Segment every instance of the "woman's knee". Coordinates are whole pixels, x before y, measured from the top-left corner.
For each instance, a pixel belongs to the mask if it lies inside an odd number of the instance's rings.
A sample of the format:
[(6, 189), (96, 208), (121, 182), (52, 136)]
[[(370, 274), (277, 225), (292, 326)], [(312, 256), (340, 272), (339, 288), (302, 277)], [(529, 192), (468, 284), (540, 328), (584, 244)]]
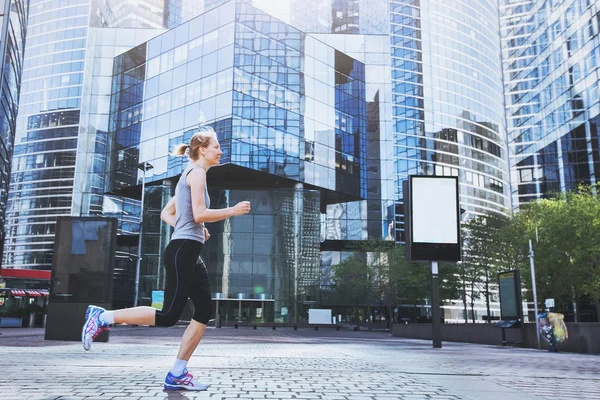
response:
[(179, 316), (173, 313), (167, 314), (162, 314), (158, 312), (157, 311), (155, 319), (156, 323), (156, 326), (166, 327), (170, 327), (175, 326), (179, 319)]
[(207, 308), (197, 309), (194, 311), (193, 320), (206, 325), (212, 317), (212, 307), (205, 307)]

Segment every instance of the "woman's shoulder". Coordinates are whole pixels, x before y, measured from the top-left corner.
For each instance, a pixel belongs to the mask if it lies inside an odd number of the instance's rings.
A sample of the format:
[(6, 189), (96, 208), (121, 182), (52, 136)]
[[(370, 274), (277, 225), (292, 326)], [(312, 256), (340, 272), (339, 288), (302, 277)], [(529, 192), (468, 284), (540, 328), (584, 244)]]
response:
[(187, 172), (188, 176), (191, 176), (206, 177), (206, 172), (203, 168), (199, 167), (193, 167)]
[(206, 171), (200, 167), (196, 167), (187, 172), (187, 180), (188, 184), (193, 183), (191, 182), (205, 184), (206, 182)]

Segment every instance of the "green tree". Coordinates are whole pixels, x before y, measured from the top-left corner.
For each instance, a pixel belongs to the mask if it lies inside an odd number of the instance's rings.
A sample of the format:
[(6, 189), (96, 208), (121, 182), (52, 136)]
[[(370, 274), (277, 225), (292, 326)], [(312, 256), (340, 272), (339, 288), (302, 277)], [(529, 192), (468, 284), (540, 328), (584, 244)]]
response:
[(375, 286), (374, 281), (374, 273), (373, 268), (367, 261), (364, 253), (354, 253), (334, 267), (333, 280), (333, 284), (336, 297), (345, 303), (352, 305), (356, 323), (360, 329), (361, 309), (365, 304), (370, 304), (373, 296)]
[[(594, 303), (598, 319), (600, 321), (600, 202), (591, 187), (583, 186), (576, 190), (562, 194), (550, 199), (542, 199), (524, 206), (514, 219), (513, 225), (518, 227), (530, 238), (539, 238), (534, 242), (535, 252), (535, 263), (538, 298), (555, 298), (558, 309), (567, 309), (569, 303), (587, 297)], [(528, 266), (521, 263), (522, 275), (528, 287), (531, 287)]]
[(397, 245), (388, 253), (389, 273), (390, 285), (396, 296), (396, 301), (397, 305), (406, 304), (413, 306), (413, 318), (416, 319), (416, 306), (425, 304), (425, 300), (429, 297), (429, 270), (427, 264), (423, 263), (409, 263), (406, 259), (405, 246)]
[[(465, 321), (468, 322), (468, 313), (467, 309), (470, 305), (472, 321), (475, 323), (474, 302), (481, 297), (480, 289), (480, 285), (482, 281), (482, 274), (473, 249), (469, 247), (470, 243), (474, 240), (471, 237), (471, 231), (464, 226), (462, 227), (463, 252), (460, 273), (463, 289), (462, 297), (465, 317)], [(467, 295), (469, 300), (467, 302)]]
[[(511, 246), (504, 242), (503, 230), (510, 224), (510, 218), (496, 213), (490, 213), (471, 219), (463, 224), (463, 266), (464, 270), (462, 275), (465, 280), (465, 287), (470, 291), (471, 309), (474, 315), (473, 308), (475, 299), (482, 295), (485, 299), (487, 314), (487, 322), (490, 322), (492, 294), (497, 285), (496, 277), (500, 266), (507, 264), (501, 260), (505, 258), (504, 251)], [(475, 318), (473, 314), (473, 323)]]
[[(416, 315), (416, 306), (425, 304), (426, 300), (431, 298), (431, 267), (429, 263), (421, 262), (420, 263), (406, 262), (405, 246), (401, 245), (397, 245), (388, 252), (388, 266), (389, 289), (396, 297), (396, 304), (407, 304), (412, 305)], [(460, 284), (459, 270), (456, 264), (440, 263), (438, 276), (440, 285), (440, 303), (445, 299), (453, 299), (459, 296), (460, 290)]]

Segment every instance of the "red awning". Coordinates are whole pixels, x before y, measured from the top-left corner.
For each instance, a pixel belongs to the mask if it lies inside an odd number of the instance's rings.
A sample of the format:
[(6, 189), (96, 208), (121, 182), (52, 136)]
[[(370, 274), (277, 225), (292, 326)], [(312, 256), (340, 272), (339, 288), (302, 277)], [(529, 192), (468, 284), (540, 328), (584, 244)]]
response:
[(45, 289), (11, 289), (10, 292), (13, 297), (27, 297), (25, 296), (32, 297), (48, 297), (49, 295), (49, 291)]

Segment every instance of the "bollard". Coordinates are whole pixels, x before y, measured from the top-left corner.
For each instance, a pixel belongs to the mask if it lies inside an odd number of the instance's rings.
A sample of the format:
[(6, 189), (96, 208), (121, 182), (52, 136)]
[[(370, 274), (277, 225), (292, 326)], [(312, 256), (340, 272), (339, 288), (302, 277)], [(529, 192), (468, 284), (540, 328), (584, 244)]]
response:
[(320, 327), (316, 326), (314, 327), (315, 331), (318, 331), (319, 328)]
[(272, 330), (276, 330), (276, 326), (274, 324), (272, 327)]
[(294, 330), (296, 331), (297, 330), (297, 326), (295, 324), (294, 326)]
[(256, 330), (257, 329), (257, 325), (253, 325), (253, 329)]
[(340, 327), (338, 326), (336, 326), (336, 331), (339, 331), (340, 329)]
[(234, 325), (235, 330), (236, 329), (238, 329), (238, 325), (236, 322)]
[(35, 328), (36, 317), (36, 313), (32, 312), (27, 316), (29, 316), (28, 327), (31, 328)]

